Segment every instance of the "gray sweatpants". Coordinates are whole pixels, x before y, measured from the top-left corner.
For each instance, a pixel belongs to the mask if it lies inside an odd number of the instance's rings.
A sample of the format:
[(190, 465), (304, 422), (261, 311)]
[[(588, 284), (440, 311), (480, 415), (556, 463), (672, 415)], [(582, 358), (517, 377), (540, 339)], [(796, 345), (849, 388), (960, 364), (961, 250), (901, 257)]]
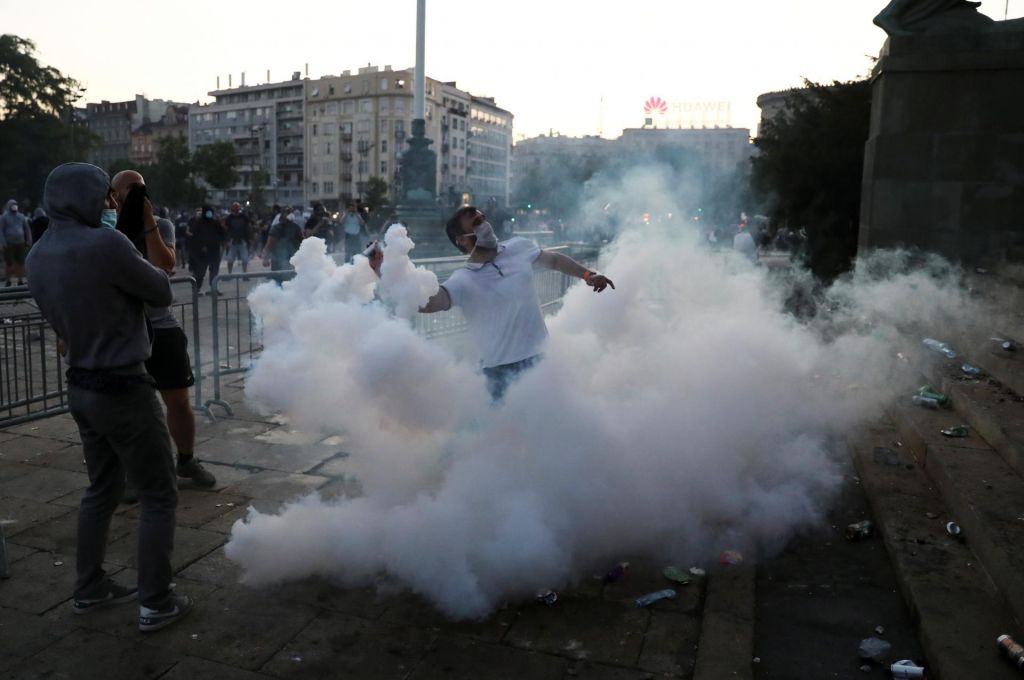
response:
[(170, 595), (171, 567), (177, 500), (176, 472), (172, 446), (163, 411), (154, 388), (147, 384), (137, 384), (122, 394), (105, 394), (73, 386), (68, 388), (70, 410), (79, 428), (90, 482), (81, 503), (78, 526), (77, 573), (74, 596), (81, 599), (102, 597), (108, 580), (103, 566), (111, 518), (123, 495), (126, 474), (137, 489), (141, 510), (137, 558), (139, 602), (146, 607), (160, 608)]

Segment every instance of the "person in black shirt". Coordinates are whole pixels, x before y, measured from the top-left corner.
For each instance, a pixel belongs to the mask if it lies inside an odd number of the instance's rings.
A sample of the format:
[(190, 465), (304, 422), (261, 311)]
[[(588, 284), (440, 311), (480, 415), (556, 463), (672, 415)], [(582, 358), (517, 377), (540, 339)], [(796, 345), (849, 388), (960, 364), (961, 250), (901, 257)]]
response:
[(198, 216), (192, 219), (189, 224), (188, 237), (192, 245), (190, 267), (197, 284), (197, 289), (201, 289), (207, 272), (211, 281), (218, 275), (222, 253), (221, 249), (224, 236), (224, 226), (214, 218), (214, 213), (212, 207), (204, 205)]
[(241, 261), (242, 272), (247, 272), (249, 257), (249, 245), (252, 235), (252, 227), (249, 217), (242, 212), (240, 203), (236, 202), (231, 205), (230, 213), (225, 217), (224, 222), (228, 239), (228, 249), (226, 257), (228, 272), (232, 273), (234, 261)]

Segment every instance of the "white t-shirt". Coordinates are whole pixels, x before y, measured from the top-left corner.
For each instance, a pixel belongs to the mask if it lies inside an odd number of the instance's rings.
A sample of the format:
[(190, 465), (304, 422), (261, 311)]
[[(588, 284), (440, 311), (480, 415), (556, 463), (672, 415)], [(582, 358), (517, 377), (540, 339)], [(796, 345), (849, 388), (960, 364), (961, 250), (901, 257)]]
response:
[(483, 367), (488, 368), (517, 362), (539, 354), (548, 334), (533, 280), (533, 264), (542, 252), (535, 242), (518, 237), (500, 243), (494, 260), (485, 264), (469, 263), (462, 269), (455, 271), (442, 285), (447, 290), (453, 305), (460, 307), (466, 318), (469, 330), (479, 348)]

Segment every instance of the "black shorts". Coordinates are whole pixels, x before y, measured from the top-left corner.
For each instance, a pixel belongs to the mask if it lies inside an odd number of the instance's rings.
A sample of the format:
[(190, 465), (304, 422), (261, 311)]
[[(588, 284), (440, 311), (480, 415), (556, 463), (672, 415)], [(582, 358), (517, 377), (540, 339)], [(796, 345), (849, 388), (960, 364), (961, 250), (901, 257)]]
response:
[(165, 329), (154, 329), (151, 358), (146, 361), (146, 370), (155, 379), (157, 390), (168, 390), (188, 388), (195, 383), (188, 353), (188, 338), (180, 327)]
[(27, 248), (25, 243), (19, 244), (7, 244), (4, 250), (4, 261), (6, 266), (24, 265)]

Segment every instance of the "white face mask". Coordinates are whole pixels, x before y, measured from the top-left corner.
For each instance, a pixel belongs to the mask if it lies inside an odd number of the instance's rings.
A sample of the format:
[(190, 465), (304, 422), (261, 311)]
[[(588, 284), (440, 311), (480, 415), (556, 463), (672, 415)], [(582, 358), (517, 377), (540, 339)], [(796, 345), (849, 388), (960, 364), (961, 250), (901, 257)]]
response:
[(486, 221), (476, 226), (474, 233), (476, 238), (475, 243), (476, 247), (488, 249), (495, 249), (498, 245), (497, 237), (492, 227), (489, 222)]

